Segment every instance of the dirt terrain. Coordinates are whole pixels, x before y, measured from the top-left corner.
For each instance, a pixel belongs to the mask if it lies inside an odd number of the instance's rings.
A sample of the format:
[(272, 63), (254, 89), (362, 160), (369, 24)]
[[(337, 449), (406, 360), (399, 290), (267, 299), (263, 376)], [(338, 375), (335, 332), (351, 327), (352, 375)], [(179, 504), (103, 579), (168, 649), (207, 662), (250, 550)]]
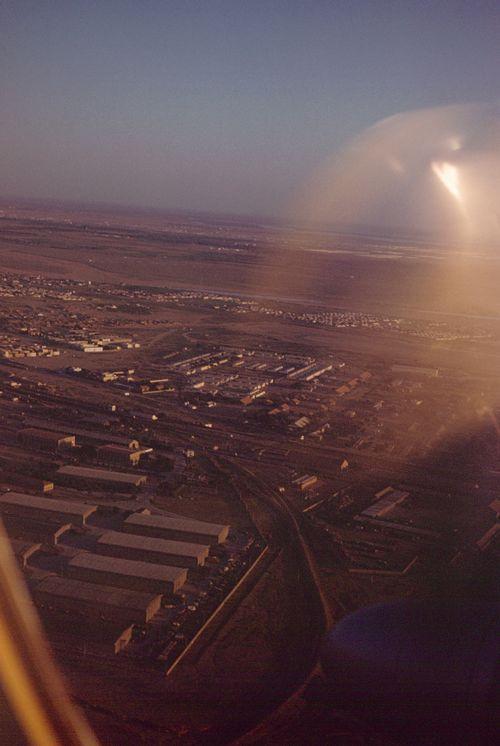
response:
[(4, 206), (0, 211), (0, 267), (8, 271), (71, 277), (92, 281), (103, 281), (192, 288), (241, 293), (261, 298), (272, 297), (318, 302), (363, 309), (390, 308), (392, 313), (416, 313), (420, 311), (484, 316), (500, 314), (500, 306), (496, 290), (500, 279), (500, 261), (496, 251), (477, 254), (454, 247), (435, 246), (431, 249), (419, 242), (387, 241), (368, 236), (343, 236), (339, 234), (292, 230), (286, 226), (221, 218), (218, 224), (214, 218), (196, 216), (62, 208)]

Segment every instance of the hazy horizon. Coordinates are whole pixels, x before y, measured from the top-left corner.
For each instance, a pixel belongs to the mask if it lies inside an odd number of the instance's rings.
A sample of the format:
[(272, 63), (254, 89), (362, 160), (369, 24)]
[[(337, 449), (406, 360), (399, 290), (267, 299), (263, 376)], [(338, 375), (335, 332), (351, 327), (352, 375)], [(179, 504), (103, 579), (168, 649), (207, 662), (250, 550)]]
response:
[[(356, 223), (323, 221), (313, 218), (282, 216), (211, 210), (207, 211), (184, 208), (175, 209), (132, 204), (66, 200), (62, 198), (42, 198), (0, 194), (0, 219), (14, 217), (8, 214), (8, 210), (36, 211), (40, 210), (46, 214), (46, 220), (58, 221), (58, 217), (55, 213), (59, 210), (69, 215), (73, 214), (92, 215), (101, 214), (104, 226), (111, 215), (125, 217), (122, 227), (134, 227), (132, 217), (155, 218), (165, 218), (167, 229), (169, 220), (185, 218), (187, 222), (245, 225), (264, 228), (280, 232), (287, 238), (289, 230), (314, 236), (351, 236), (391, 242), (406, 241), (416, 244), (425, 241), (432, 246), (454, 247), (462, 243), (451, 236), (443, 236), (437, 231), (422, 228), (361, 222)], [(303, 249), (314, 249), (313, 245), (304, 244)], [(482, 248), (481, 242), (477, 242), (477, 248)]]

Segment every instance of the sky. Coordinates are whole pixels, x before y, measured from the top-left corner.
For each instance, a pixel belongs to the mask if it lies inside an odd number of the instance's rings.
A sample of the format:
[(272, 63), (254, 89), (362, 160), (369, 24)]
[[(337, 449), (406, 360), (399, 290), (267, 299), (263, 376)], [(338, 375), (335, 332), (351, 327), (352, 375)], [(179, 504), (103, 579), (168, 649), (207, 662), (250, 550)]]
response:
[(400, 112), (428, 107), (500, 100), (500, 5), (497, 0), (414, 0), (282, 0), (83, 0), (3, 0), (0, 6), (0, 195), (139, 205), (148, 207), (266, 215), (283, 215), (310, 175), (372, 123)]

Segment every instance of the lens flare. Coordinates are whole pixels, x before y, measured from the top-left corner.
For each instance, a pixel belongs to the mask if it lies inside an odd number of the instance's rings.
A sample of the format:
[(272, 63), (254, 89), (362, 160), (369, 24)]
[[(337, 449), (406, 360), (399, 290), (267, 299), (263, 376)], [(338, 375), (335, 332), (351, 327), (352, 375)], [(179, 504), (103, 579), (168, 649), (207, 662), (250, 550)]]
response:
[(452, 164), (445, 162), (433, 162), (431, 165), (432, 170), (451, 195), (458, 201), (462, 203), (463, 197), (460, 189), (459, 178), (458, 168)]
[(409, 236), (425, 235), (433, 238), (466, 244), (474, 243), (500, 248), (500, 104), (468, 104), (432, 108), (396, 114), (373, 125), (316, 171), (292, 205), (293, 217), (343, 230), (362, 231), (374, 229), (399, 232)]

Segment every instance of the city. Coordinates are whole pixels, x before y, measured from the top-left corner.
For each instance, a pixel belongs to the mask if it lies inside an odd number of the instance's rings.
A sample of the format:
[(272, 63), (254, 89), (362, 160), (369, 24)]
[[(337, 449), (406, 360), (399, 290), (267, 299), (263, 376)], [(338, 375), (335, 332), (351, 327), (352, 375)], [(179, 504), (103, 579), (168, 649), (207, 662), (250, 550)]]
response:
[[(459, 594), (480, 575), (485, 586), (493, 585), (498, 552), (498, 411), (496, 376), (480, 356), (499, 343), (498, 322), (489, 318), (398, 316), (355, 310), (323, 310), (324, 304), (276, 299), (259, 302), (246, 295), (65, 278), (4, 272), (0, 286), (3, 326), (1, 354), (1, 516), (48, 636), (80, 703), (95, 717), (117, 718), (125, 706), (127, 736), (134, 732), (133, 718), (146, 718), (153, 728), (230, 735), (260, 719), (275, 705), (273, 689), (289, 693), (310, 674), (323, 632), (345, 615), (368, 604), (400, 598)], [(218, 703), (196, 689), (200, 669), (205, 688), (233, 690), (235, 716), (217, 724)], [(178, 703), (195, 687), (198, 705), (195, 719), (178, 706), (159, 716), (153, 704), (163, 692)], [(149, 692), (151, 710), (131, 695), (138, 686)], [(472, 358), (462, 353), (464, 343), (475, 346)], [(104, 676), (114, 683), (99, 687)]]

